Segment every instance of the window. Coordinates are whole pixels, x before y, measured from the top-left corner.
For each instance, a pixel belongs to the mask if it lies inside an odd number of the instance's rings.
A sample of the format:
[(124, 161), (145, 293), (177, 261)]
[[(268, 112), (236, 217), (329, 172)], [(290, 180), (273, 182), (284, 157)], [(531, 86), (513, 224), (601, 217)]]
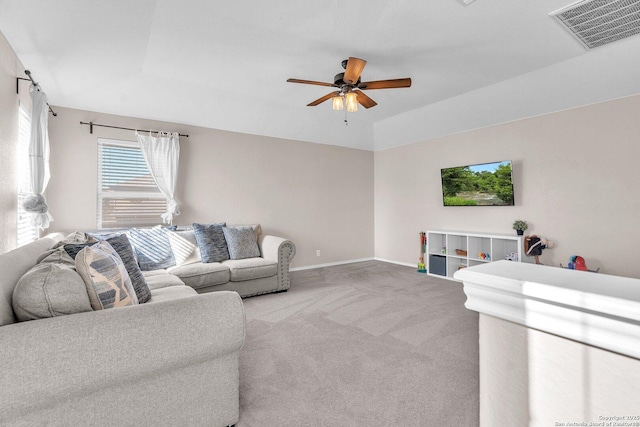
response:
[(97, 224), (98, 228), (126, 228), (136, 226), (150, 226), (161, 223), (161, 216), (166, 210), (166, 200), (157, 187), (148, 169), (138, 144), (133, 142), (98, 138), (98, 181)]
[(31, 224), (31, 215), (21, 207), (27, 196), (32, 192), (30, 176), (29, 151), (31, 128), (31, 114), (23, 105), (19, 105), (19, 139), (17, 153), (18, 192), (17, 209), (17, 246), (21, 246), (31, 242), (38, 238), (38, 228)]

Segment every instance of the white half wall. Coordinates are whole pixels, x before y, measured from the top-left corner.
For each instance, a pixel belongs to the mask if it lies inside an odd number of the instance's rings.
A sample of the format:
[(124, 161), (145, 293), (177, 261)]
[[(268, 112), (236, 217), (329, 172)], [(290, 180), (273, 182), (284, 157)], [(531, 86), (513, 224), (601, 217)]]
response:
[(636, 359), (529, 328), (481, 313), (479, 317), (480, 355), (480, 427), (491, 427), (499, 425), (540, 427), (555, 426), (584, 425), (596, 426), (638, 425), (640, 413), (640, 361)]

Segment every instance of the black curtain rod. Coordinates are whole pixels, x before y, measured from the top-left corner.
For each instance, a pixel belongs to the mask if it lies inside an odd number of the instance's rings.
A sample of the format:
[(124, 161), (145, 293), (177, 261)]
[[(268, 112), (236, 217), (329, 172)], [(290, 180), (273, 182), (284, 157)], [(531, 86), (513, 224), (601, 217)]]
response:
[[(98, 124), (91, 122), (82, 122), (81, 120), (80, 124), (83, 125), (89, 125), (90, 127), (90, 134), (93, 134), (93, 128), (94, 126), (126, 130), (144, 132), (158, 132), (160, 131), (138, 129), (122, 127), (106, 125)], [(189, 137), (189, 135), (187, 134), (179, 134), (180, 137)]]
[[(35, 82), (31, 75), (31, 73), (29, 70), (25, 70), (25, 74), (29, 77), (28, 79), (17, 77), (17, 81), (16, 86), (17, 94), (19, 94), (19, 81), (22, 80), (27, 81), (31, 81), (35, 87), (39, 90), (39, 83)], [(54, 112), (48, 103), (47, 104), (50, 113), (55, 117), (58, 115)]]

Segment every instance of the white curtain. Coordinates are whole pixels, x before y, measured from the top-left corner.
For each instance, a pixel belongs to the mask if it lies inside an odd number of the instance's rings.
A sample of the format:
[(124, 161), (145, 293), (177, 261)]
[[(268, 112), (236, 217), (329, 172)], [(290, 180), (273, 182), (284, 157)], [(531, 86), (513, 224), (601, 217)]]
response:
[(179, 159), (179, 135), (177, 132), (169, 133), (158, 132), (157, 137), (152, 136), (150, 131), (148, 136), (136, 132), (136, 136), (140, 145), (145, 161), (156, 184), (167, 200), (167, 210), (161, 217), (165, 223), (171, 224), (173, 220), (173, 216), (180, 214), (174, 195), (177, 179)]
[(23, 207), (26, 211), (31, 213), (31, 224), (43, 230), (49, 227), (49, 223), (54, 220), (48, 211), (48, 207), (43, 194), (50, 179), (49, 160), (48, 113), (48, 107), (46, 94), (37, 88), (30, 93), (32, 103), (31, 136), (29, 148), (30, 174), (32, 194), (28, 195), (23, 204)]

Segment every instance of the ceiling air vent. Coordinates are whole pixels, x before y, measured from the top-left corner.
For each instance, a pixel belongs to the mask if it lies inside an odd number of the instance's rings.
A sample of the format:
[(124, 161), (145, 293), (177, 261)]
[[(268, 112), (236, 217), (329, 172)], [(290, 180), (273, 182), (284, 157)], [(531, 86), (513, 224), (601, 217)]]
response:
[(582, 0), (550, 14), (553, 18), (572, 34), (587, 49), (594, 48), (640, 33), (640, 0)]

